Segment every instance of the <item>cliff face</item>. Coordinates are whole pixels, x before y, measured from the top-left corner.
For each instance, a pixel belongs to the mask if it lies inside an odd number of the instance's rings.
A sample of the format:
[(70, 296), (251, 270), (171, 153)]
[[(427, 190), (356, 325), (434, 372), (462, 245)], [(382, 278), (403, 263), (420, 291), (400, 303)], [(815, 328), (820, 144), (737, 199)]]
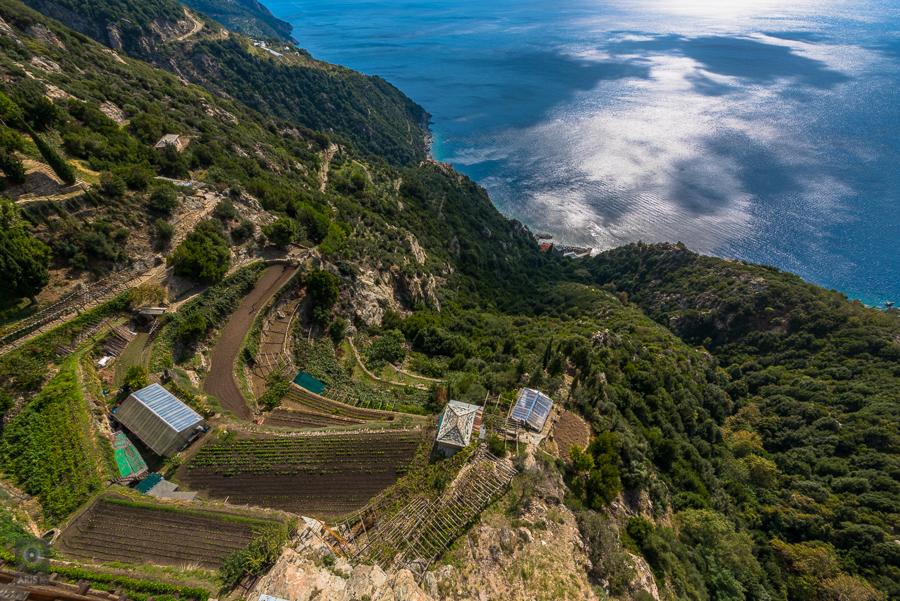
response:
[(409, 570), (401, 570), (387, 574), (376, 566), (360, 565), (353, 567), (343, 559), (339, 559), (331, 566), (326, 566), (317, 552), (309, 549), (298, 551), (289, 548), (279, 559), (271, 571), (258, 582), (249, 598), (264, 594), (289, 601), (308, 601), (313, 598), (317, 601), (358, 601), (366, 598), (372, 601), (435, 601), (433, 597), (425, 593), (417, 584)]

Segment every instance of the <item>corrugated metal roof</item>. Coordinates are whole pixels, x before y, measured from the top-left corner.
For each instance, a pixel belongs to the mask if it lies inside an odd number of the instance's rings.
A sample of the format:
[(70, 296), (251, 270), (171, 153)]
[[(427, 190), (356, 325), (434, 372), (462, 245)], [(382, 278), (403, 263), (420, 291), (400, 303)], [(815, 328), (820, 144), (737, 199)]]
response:
[(176, 397), (164, 389), (161, 385), (155, 383), (131, 394), (173, 429), (180, 432), (204, 420), (202, 417)]
[(512, 418), (528, 425), (534, 429), (539, 431), (543, 429), (544, 424), (550, 413), (553, 403), (549, 397), (538, 391), (527, 388), (524, 388), (520, 393), (512, 413)]
[(482, 407), (471, 405), (451, 400), (447, 405), (442, 413), (436, 439), (436, 443), (460, 447), (464, 447), (469, 443), (476, 421), (480, 421)]
[(168, 145), (177, 145), (179, 135), (175, 134), (167, 134), (160, 139), (155, 146), (155, 148), (160, 148), (164, 147)]

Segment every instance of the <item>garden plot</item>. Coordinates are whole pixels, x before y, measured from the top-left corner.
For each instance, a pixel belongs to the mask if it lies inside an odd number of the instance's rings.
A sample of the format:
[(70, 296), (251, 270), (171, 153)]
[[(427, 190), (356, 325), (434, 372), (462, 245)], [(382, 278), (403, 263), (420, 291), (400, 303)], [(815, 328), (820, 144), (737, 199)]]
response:
[(344, 426), (364, 423), (359, 419), (343, 418), (309, 410), (304, 407), (293, 409), (285, 407), (281, 407), (274, 410), (264, 418), (264, 424), (269, 426), (299, 429), (320, 428), (332, 426)]
[(242, 517), (223, 513), (192, 511), (169, 507), (101, 497), (68, 526), (60, 539), (60, 549), (66, 556), (101, 562), (114, 561), (135, 564), (149, 563), (176, 566), (194, 564), (211, 569), (220, 568), (223, 556), (245, 549), (261, 528), (273, 522)]
[(180, 470), (179, 477), (185, 486), (217, 499), (227, 498), (230, 504), (275, 508), (291, 512), (325, 518), (340, 516), (363, 507), (370, 499), (395, 482), (408, 468), (422, 440), (423, 430), (338, 433), (313, 433), (309, 436), (258, 438), (224, 443), (211, 443), (201, 448), (193, 459)]
[(400, 413), (358, 407), (316, 394), (292, 384), (283, 402), (283, 407), (300, 411), (309, 411), (339, 417), (349, 418), (360, 422), (369, 421), (391, 421), (404, 415)]

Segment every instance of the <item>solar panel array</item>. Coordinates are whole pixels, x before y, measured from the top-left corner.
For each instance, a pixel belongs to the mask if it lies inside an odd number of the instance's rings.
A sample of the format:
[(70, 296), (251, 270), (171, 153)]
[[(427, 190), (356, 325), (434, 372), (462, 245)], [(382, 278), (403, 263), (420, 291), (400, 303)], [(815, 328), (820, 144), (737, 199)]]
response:
[(548, 396), (538, 391), (528, 388), (524, 388), (520, 393), (512, 413), (512, 419), (517, 420), (522, 423), (526, 424), (535, 430), (539, 431), (543, 429), (544, 424), (549, 416), (553, 402)]
[(154, 383), (147, 387), (131, 394), (163, 420), (175, 431), (180, 432), (202, 421), (202, 417), (181, 401), (158, 384)]
[(153, 384), (144, 389), (134, 392), (114, 411), (116, 419), (158, 455), (168, 457), (188, 442), (196, 426), (204, 424), (202, 417), (158, 384)]

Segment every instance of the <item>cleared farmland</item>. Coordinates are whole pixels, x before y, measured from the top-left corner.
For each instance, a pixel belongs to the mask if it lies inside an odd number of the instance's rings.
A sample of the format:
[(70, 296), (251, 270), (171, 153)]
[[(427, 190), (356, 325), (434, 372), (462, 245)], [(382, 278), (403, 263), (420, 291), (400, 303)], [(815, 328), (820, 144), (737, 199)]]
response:
[(297, 409), (293, 409), (286, 407), (279, 407), (267, 415), (264, 422), (266, 425), (299, 429), (306, 428), (317, 428), (333, 426), (344, 426), (364, 423), (357, 419), (339, 417), (309, 410), (304, 407)]
[(340, 516), (362, 507), (373, 497), (396, 481), (408, 468), (422, 440), (422, 431), (384, 431), (367, 433), (349, 433), (283, 438), (260, 438), (223, 443), (206, 444), (180, 472), (180, 479), (190, 489), (200, 491), (212, 498), (223, 499), (227, 497), (229, 503), (282, 509), (291, 512), (322, 517)]
[(101, 497), (66, 528), (60, 540), (60, 549), (66, 556), (102, 562), (115, 561), (134, 564), (149, 563), (164, 565), (198, 564), (205, 568), (215, 569), (221, 566), (223, 556), (245, 548), (259, 530), (270, 522), (211, 512), (190, 511)]
[(296, 385), (292, 384), (283, 402), (285, 407), (293, 409), (306, 410), (364, 421), (392, 420), (400, 417), (405, 414), (386, 411), (376, 410), (357, 407), (333, 400), (306, 390)]

